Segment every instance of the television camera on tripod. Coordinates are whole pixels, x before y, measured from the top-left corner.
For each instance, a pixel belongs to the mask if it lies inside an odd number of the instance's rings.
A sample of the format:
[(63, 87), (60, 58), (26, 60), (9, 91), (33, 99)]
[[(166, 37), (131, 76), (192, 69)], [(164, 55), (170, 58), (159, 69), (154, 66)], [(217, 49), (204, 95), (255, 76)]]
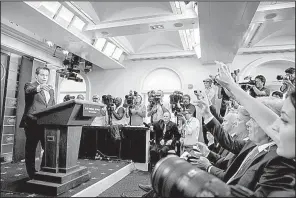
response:
[(109, 95), (103, 95), (102, 98), (102, 102), (107, 106), (108, 120), (108, 125), (112, 125), (112, 111), (116, 110), (115, 109), (115, 98), (113, 96)]

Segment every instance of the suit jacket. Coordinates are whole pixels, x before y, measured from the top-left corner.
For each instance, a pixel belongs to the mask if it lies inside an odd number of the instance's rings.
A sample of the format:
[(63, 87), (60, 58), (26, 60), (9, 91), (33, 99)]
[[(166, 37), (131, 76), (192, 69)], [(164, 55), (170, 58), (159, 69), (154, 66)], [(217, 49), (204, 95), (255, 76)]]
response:
[(220, 147), (220, 149), (218, 153), (211, 151), (210, 152), (208, 156), (207, 157), (209, 160), (210, 161), (217, 167), (220, 167), (218, 166), (217, 165), (218, 161), (220, 165), (222, 162), (223, 164), (225, 158), (229, 152), (228, 150), (227, 150), (222, 147)]
[(177, 126), (174, 122), (170, 121), (168, 123), (166, 127), (166, 130), (164, 134), (163, 135), (164, 126), (164, 122), (162, 119), (157, 122), (153, 124), (153, 126), (155, 133), (155, 137), (156, 143), (159, 143), (163, 138), (165, 142), (171, 139), (173, 140), (171, 145), (174, 145), (176, 141), (180, 139), (181, 135), (178, 131), (178, 127)]
[(26, 83), (24, 87), (25, 93), (25, 108), (24, 112), (20, 125), (21, 128), (27, 127), (31, 125), (37, 124), (37, 118), (32, 114), (35, 112), (51, 106), (55, 105), (54, 92), (53, 88), (49, 91), (50, 97), (50, 98), (47, 104), (46, 99), (44, 92), (43, 91), (37, 92), (37, 86), (40, 84), (36, 81), (34, 82)]
[(264, 174), (261, 176), (259, 181), (256, 187), (254, 195), (257, 197), (295, 197), (295, 170), (296, 164), (295, 160), (289, 159), (282, 157), (278, 157), (278, 158), (271, 160), (264, 169)]
[[(248, 154), (256, 145), (252, 141), (236, 140), (229, 135), (229, 134), (225, 132), (219, 122), (214, 118), (206, 125), (209, 130), (217, 140), (221, 146), (233, 153), (238, 155), (235, 159), (227, 169), (228, 170), (224, 171), (215, 167), (210, 168), (211, 173), (226, 182), (235, 174), (243, 161)], [(267, 151), (262, 151), (253, 158), (248, 168), (243, 172), (241, 172), (235, 176), (229, 184), (229, 185), (233, 185), (238, 184), (243, 186), (251, 190), (254, 190), (256, 185), (264, 171), (264, 169), (270, 161), (271, 161), (280, 157), (276, 153), (276, 144), (267, 148)]]

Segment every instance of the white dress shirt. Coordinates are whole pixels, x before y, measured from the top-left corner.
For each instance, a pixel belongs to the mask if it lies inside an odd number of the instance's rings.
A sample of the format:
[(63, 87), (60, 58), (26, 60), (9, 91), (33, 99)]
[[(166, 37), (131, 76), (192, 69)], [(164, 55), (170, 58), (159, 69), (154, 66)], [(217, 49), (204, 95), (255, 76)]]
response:
[(43, 91), (44, 95), (45, 95), (46, 103), (48, 103), (50, 99), (50, 95), (48, 91), (42, 90), (40, 88), (40, 83), (37, 81), (39, 84), (37, 87), (37, 92)]
[(200, 130), (200, 124), (198, 119), (194, 117), (192, 117), (188, 120), (186, 120), (185, 125), (184, 123), (183, 128), (185, 132), (184, 143), (185, 147), (187, 145), (195, 145), (198, 141), (199, 134)]

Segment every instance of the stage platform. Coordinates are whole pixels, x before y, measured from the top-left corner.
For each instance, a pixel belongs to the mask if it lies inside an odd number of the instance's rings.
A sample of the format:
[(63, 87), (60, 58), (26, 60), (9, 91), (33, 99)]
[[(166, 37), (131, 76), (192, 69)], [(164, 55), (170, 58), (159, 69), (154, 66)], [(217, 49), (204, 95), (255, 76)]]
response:
[[(106, 190), (131, 173), (138, 166), (130, 161), (103, 161), (97, 160), (79, 159), (78, 164), (82, 166), (86, 166), (91, 173), (91, 179), (88, 181), (64, 193), (57, 196), (58, 197), (95, 197), (99, 195)], [(27, 175), (25, 165), (23, 161), (19, 163), (11, 163), (1, 164), (1, 197), (53, 197), (33, 193), (27, 183), (25, 182), (29, 180)], [(38, 159), (36, 162), (36, 166), (39, 166), (40, 162)]]

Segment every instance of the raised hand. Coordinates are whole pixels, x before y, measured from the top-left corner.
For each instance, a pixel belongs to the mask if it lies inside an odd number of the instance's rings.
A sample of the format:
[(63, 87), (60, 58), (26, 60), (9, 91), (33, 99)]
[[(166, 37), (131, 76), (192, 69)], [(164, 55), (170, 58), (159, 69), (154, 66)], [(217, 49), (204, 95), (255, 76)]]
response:
[(204, 100), (198, 100), (196, 103), (199, 108), (200, 108), (200, 111), (203, 117), (204, 116), (207, 114), (211, 114), (210, 109), (209, 103), (208, 101), (203, 99)]
[(43, 84), (38, 85), (40, 86), (40, 90), (50, 91), (48, 90), (52, 89), (52, 86), (51, 85)]
[(207, 168), (211, 165), (210, 161), (206, 158), (201, 156), (199, 159), (199, 160), (196, 161), (195, 165), (199, 168), (203, 170), (207, 170)]
[(210, 152), (210, 151), (205, 143), (201, 142), (197, 142), (197, 146), (199, 147), (201, 153), (204, 157), (208, 155)]
[(216, 80), (220, 85), (224, 87), (228, 87), (229, 85), (234, 83), (235, 85), (235, 82), (231, 75), (231, 73), (229, 67), (225, 64), (221, 62), (215, 61), (215, 63), (219, 66), (218, 75), (216, 76)]

